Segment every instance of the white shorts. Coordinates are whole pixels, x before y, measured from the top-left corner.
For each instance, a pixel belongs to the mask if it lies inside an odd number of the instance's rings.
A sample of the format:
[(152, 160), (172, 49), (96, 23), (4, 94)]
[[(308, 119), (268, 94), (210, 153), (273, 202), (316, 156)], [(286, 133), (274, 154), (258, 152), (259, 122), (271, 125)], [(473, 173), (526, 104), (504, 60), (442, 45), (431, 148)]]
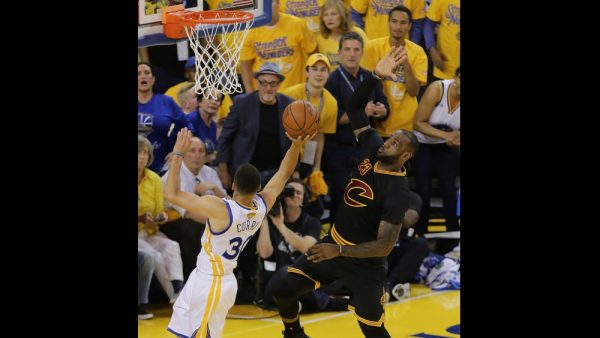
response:
[(200, 273), (196, 267), (192, 272), (182, 291), (173, 306), (173, 313), (167, 330), (179, 337), (191, 338), (192, 337), (204, 338), (208, 337), (213, 338), (221, 338), (227, 314), (229, 310), (234, 304), (237, 291), (237, 281), (234, 275), (230, 274), (223, 276), (213, 276)]

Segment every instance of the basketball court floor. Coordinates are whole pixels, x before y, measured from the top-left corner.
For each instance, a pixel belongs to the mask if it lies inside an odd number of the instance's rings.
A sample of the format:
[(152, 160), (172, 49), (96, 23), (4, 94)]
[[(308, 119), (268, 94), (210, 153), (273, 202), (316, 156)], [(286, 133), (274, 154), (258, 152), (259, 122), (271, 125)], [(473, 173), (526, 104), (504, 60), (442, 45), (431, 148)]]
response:
[[(412, 284), (411, 289), (411, 297), (400, 301), (396, 301), (386, 304), (385, 313), (385, 326), (392, 337), (449, 338), (460, 337), (460, 291), (432, 291), (425, 286)], [(341, 312), (327, 312), (312, 314), (301, 314), (301, 321), (306, 333), (312, 338), (362, 338), (363, 336), (352, 312), (345, 311)], [(234, 337), (245, 338), (281, 338), (283, 327), (279, 315), (271, 316), (267, 318), (257, 319), (227, 319), (222, 338)], [(171, 306), (166, 305), (149, 305), (145, 307), (155, 315), (154, 319), (138, 321), (138, 338), (171, 338), (176, 337), (166, 330), (171, 314)], [(245, 307), (254, 307), (249, 305), (235, 306), (231, 311), (238, 313)]]

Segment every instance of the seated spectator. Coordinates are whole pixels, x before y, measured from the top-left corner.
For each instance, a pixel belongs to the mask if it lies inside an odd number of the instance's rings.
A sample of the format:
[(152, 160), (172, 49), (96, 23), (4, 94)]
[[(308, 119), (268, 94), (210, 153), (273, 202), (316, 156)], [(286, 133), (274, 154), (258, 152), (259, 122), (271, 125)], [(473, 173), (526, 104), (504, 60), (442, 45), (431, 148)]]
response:
[(163, 198), (163, 187), (157, 174), (147, 168), (152, 161), (152, 144), (144, 137), (138, 134), (138, 251), (154, 256), (155, 266), (155, 275), (172, 304), (183, 287), (182, 260), (178, 243), (167, 238), (162, 232), (158, 231), (159, 225), (165, 223), (168, 218), (164, 211)]
[[(308, 190), (301, 180), (292, 177), (286, 186), (278, 203), (274, 205), (260, 229), (257, 244), (257, 250), (260, 258), (257, 270), (257, 295), (256, 300), (257, 304), (268, 308), (276, 306), (271, 295), (269, 282), (275, 271), (287, 267), (308, 250), (320, 238), (321, 225), (319, 220), (306, 213), (304, 209), (308, 202)], [(319, 290), (307, 294), (300, 299), (304, 311), (329, 311), (346, 310), (349, 301), (344, 298), (330, 298), (328, 294)]]
[[(201, 250), (201, 237), (205, 229), (206, 215), (188, 211), (178, 206), (169, 204), (167, 210), (170, 215), (169, 219), (172, 220), (162, 226), (161, 230), (168, 238), (177, 242), (181, 250), (181, 254), (183, 265), (183, 269), (184, 281), (186, 281), (190, 274), (196, 266), (197, 257)], [(206, 161), (206, 149), (204, 143), (199, 137), (192, 137), (189, 149), (184, 156), (182, 167), (180, 173), (180, 187), (182, 191), (196, 194), (200, 196), (207, 195), (214, 195), (220, 197), (225, 197), (226, 193), (221, 183), (215, 170), (208, 166), (204, 165)], [(168, 174), (168, 170), (166, 174), (162, 176), (161, 180), (164, 187)]]
[(148, 297), (149, 290), (152, 277), (154, 270), (154, 259), (152, 255), (148, 254), (138, 250), (138, 319), (143, 320), (150, 319), (155, 316), (151, 313), (146, 311), (140, 304), (146, 304), (149, 302)]

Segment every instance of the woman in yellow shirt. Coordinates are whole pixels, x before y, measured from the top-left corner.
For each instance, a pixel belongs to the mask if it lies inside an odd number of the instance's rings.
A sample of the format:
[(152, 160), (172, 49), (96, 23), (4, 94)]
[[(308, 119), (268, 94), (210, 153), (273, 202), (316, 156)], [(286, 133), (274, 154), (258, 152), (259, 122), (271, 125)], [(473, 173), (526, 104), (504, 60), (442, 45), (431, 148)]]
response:
[(350, 18), (350, 13), (345, 3), (341, 0), (327, 0), (325, 4), (321, 7), (320, 16), (320, 34), (317, 35), (317, 46), (318, 52), (327, 56), (330, 62), (332, 67), (330, 71), (333, 72), (339, 65), (339, 57), (338, 52), (340, 39), (343, 34), (349, 31), (355, 31), (362, 37), (365, 44), (368, 40), (366, 33), (360, 28), (356, 26)]

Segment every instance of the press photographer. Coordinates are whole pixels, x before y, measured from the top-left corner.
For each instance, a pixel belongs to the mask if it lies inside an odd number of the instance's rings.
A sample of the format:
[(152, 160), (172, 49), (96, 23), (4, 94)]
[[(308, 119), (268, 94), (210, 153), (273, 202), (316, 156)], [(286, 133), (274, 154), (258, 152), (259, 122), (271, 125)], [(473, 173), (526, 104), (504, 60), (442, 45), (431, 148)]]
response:
[[(277, 269), (286, 268), (298, 257), (306, 252), (320, 238), (321, 226), (320, 220), (310, 215), (305, 211), (309, 198), (307, 189), (300, 179), (290, 178), (280, 197), (268, 214), (260, 229), (257, 244), (257, 249), (259, 256), (259, 262), (257, 272), (257, 288), (256, 301), (257, 305), (269, 308), (275, 306), (269, 294), (269, 287), (268, 282)], [(301, 299), (304, 309), (310, 311), (345, 310), (344, 304), (333, 307), (337, 302), (331, 302), (328, 294), (319, 291), (315, 291), (307, 295), (306, 299)]]

